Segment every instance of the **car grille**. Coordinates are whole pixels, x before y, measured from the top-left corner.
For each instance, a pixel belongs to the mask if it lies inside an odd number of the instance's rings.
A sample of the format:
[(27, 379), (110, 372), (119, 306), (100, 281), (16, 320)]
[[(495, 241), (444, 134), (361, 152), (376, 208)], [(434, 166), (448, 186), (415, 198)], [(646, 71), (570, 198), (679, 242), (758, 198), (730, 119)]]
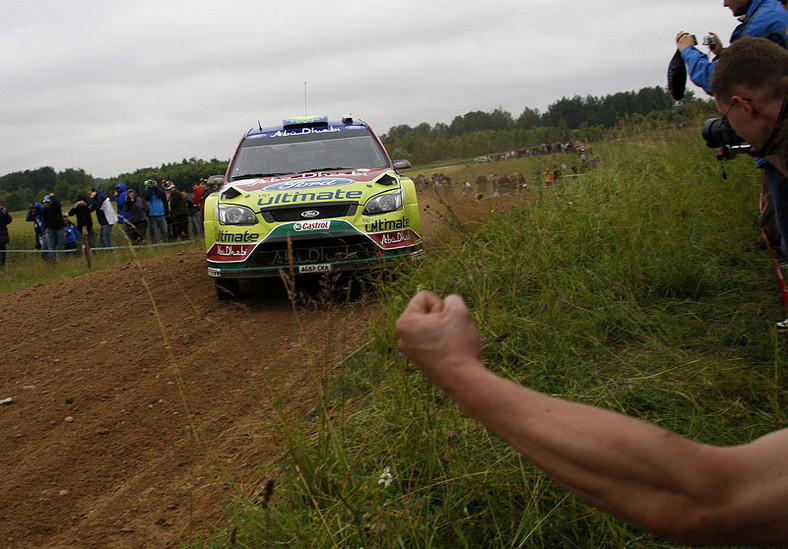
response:
[[(357, 261), (380, 257), (377, 246), (366, 237), (353, 233), (329, 237), (302, 239), (292, 239), (293, 265), (299, 265), (334, 263), (349, 261)], [(290, 263), (287, 240), (280, 240), (275, 242), (268, 242), (258, 247), (249, 261), (248, 267), (288, 267)]]
[[(268, 223), (281, 222), (288, 222), (341, 217), (354, 216), (358, 205), (354, 203), (322, 204), (316, 204), (312, 204), (300, 205), (296, 207), (288, 206), (283, 207), (267, 208), (261, 212), (264, 218)], [(317, 215), (303, 216), (303, 212), (318, 212)]]

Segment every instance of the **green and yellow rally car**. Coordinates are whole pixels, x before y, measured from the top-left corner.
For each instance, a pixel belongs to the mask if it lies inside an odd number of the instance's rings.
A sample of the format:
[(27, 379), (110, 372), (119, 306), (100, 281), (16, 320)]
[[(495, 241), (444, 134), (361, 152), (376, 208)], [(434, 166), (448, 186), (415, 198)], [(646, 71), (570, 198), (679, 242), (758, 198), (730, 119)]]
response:
[(382, 143), (366, 123), (348, 117), (334, 122), (323, 116), (285, 119), (281, 125), (253, 128), (243, 137), (229, 166), (221, 190), (209, 195), (204, 201), (204, 225), (209, 275), (215, 278), (217, 297), (239, 296), (239, 279), (272, 276), (364, 269), (392, 259), (417, 258), (423, 254), (419, 210), (414, 182), (396, 170), (411, 167), (407, 161), (392, 162)]

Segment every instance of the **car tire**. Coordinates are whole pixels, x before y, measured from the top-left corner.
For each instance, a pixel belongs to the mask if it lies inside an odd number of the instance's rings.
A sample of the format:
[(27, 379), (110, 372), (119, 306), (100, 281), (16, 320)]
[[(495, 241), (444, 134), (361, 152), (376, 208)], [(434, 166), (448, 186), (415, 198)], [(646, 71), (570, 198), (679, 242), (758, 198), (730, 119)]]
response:
[(215, 282), (216, 297), (220, 300), (237, 299), (240, 297), (240, 279), (218, 279), (213, 282)]

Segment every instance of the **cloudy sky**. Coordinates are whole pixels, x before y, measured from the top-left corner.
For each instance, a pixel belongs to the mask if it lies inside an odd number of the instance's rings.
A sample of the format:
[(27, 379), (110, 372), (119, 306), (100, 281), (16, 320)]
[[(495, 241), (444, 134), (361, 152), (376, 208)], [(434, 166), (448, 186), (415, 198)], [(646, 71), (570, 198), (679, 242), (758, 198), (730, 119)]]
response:
[(397, 124), (450, 123), (454, 116), (502, 107), (517, 117), (526, 106), (542, 110), (561, 97), (601, 95), (665, 84), (666, 66), (673, 53), (675, 32), (684, 29), (699, 36), (714, 30), (726, 41), (737, 22), (720, 0), (663, 0), (656, 2), (617, 0), (503, 0), (487, 2), (460, 0), (3, 0), (0, 46), (0, 174), (41, 167), (80, 168), (99, 178), (193, 157), (229, 159), (241, 135), (260, 120), (264, 125), (302, 114), (352, 115), (365, 119), (380, 134)]

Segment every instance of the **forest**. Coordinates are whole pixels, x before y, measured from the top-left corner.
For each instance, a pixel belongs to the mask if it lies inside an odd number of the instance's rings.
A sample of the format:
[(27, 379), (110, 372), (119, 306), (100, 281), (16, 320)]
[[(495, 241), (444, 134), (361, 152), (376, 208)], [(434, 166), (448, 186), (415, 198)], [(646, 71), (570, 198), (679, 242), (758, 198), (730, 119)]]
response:
[[(393, 159), (409, 159), (414, 165), (449, 159), (465, 159), (548, 143), (573, 139), (587, 142), (602, 139), (622, 121), (646, 124), (654, 128), (679, 123), (697, 109), (713, 109), (711, 102), (698, 100), (689, 92), (682, 103), (676, 104), (667, 91), (660, 87), (647, 87), (637, 91), (621, 92), (602, 97), (586, 96), (565, 97), (551, 104), (544, 112), (528, 107), (516, 118), (506, 110), (498, 108), (490, 112), (476, 111), (456, 116), (449, 124), (424, 122), (414, 127), (403, 125), (394, 126), (381, 138)], [(57, 172), (51, 166), (11, 173), (0, 177), (0, 200), (12, 211), (24, 210), (50, 192), (67, 202), (73, 200), (90, 185), (110, 193), (118, 181), (130, 186), (140, 186), (146, 179), (171, 180), (181, 189), (190, 191), (192, 183), (214, 174), (224, 174), (228, 161), (191, 158), (157, 167), (140, 168), (132, 173), (124, 173), (110, 179), (95, 179), (83, 170), (70, 168)]]

